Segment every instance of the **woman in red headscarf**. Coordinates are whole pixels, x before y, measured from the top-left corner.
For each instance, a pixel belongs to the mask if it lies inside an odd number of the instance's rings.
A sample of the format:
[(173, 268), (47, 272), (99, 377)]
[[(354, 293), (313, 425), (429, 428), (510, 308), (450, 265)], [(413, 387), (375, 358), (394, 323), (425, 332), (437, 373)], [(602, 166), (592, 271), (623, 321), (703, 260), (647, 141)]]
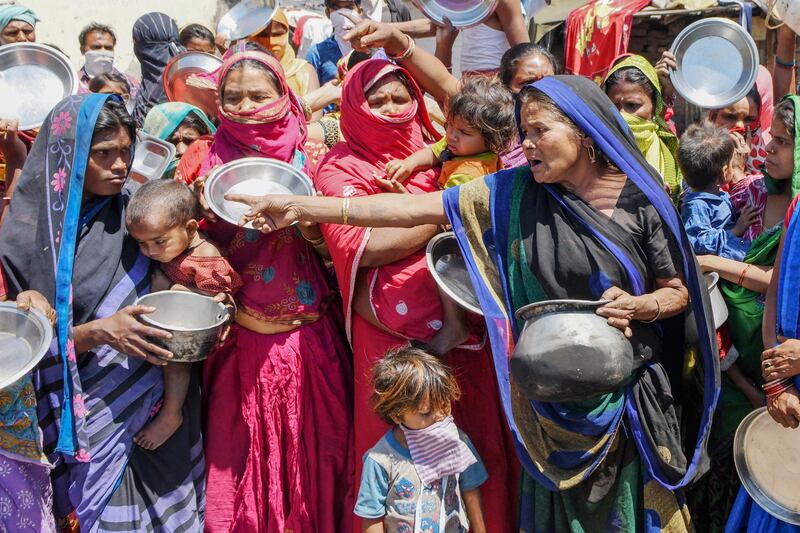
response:
[[(209, 222), (206, 233), (220, 245), (245, 284), (237, 294), (238, 312), (228, 341), (207, 359), (204, 369), (203, 392), (206, 404), (205, 446), (207, 470), (205, 531), (278, 532), (342, 532), (352, 527), (354, 457), (352, 443), (352, 360), (342, 332), (340, 308), (320, 258), (296, 227), (267, 235), (220, 221)], [(302, 109), (287, 84), (280, 63), (256, 44), (231, 48), (218, 74), (221, 122), (214, 139), (193, 144), (181, 174), (190, 181), (211, 171), (214, 167), (244, 157), (269, 157), (304, 168), (307, 161), (302, 149), (307, 135)], [(203, 158), (198, 170), (189, 163)], [(202, 189), (202, 177), (195, 182), (196, 189)]]
[[(347, 333), (354, 351), (356, 457), (361, 457), (389, 428), (370, 409), (370, 369), (389, 349), (413, 340), (429, 342), (442, 325), (443, 310), (436, 285), (427, 268), (424, 250), (428, 240), (440, 231), (440, 227), (427, 225), (411, 229), (391, 228), (364, 228), (328, 224), (322, 230), (332, 257), (344, 299)], [(334, 146), (318, 168), (314, 184), (323, 195), (347, 198), (384, 192), (376, 179), (385, 177), (384, 167), (388, 161), (407, 157), (438, 137), (429, 119), (421, 90), (404, 69), (387, 61), (372, 58), (356, 66), (345, 79), (341, 104), (341, 129), (345, 141)], [(489, 351), (480, 325), (476, 325), (467, 343), (448, 353), (444, 358), (454, 369), (463, 392), (462, 399), (452, 407), (457, 423), (471, 438), (487, 467), (489, 479), (482, 489), (487, 531), (500, 532), (512, 531), (516, 522), (519, 469), (503, 417)], [(431, 169), (413, 173), (404, 184), (412, 195), (437, 190), (437, 170)], [(398, 201), (414, 201), (407, 196), (398, 196)], [(343, 223), (347, 223), (347, 211), (343, 209)], [(358, 479), (361, 465), (357, 461)]]

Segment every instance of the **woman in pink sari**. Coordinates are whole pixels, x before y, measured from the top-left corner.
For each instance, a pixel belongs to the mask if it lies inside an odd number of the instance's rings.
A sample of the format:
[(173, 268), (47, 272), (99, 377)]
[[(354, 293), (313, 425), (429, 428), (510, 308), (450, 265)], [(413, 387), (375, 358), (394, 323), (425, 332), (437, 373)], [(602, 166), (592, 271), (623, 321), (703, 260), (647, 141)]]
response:
[[(352, 443), (352, 362), (342, 331), (340, 307), (319, 256), (295, 227), (268, 236), (220, 221), (208, 221), (207, 233), (222, 249), (245, 283), (237, 295), (238, 313), (229, 338), (207, 361), (204, 368), (204, 394), (206, 405), (205, 453), (208, 470), (207, 489), (206, 531), (282, 533), (286, 531), (337, 533), (352, 528), (354, 457)], [(199, 172), (182, 174), (191, 181), (206, 174), (218, 165), (244, 157), (269, 157), (304, 168), (306, 159), (302, 149), (307, 135), (301, 107), (286, 83), (280, 63), (255, 44), (233, 48), (218, 72), (221, 122), (212, 144), (194, 143), (189, 151), (206, 151)], [(198, 190), (202, 187), (202, 179), (195, 181)]]
[[(323, 225), (322, 229), (333, 260), (344, 300), (347, 333), (354, 351), (355, 407), (355, 450), (358, 459), (389, 429), (370, 408), (370, 369), (389, 349), (413, 340), (428, 342), (442, 326), (443, 312), (436, 284), (427, 269), (424, 246), (441, 228), (427, 225), (411, 229), (387, 228), (361, 228), (344, 225)], [(404, 69), (385, 60), (371, 59), (356, 66), (345, 79), (341, 104), (341, 129), (346, 142), (337, 144), (320, 164), (315, 180), (316, 188), (325, 195), (348, 198), (384, 192), (375, 178), (385, 178), (384, 167), (389, 160), (407, 157), (438, 137), (430, 122), (420, 89)], [(475, 326), (467, 343), (449, 352), (443, 359), (454, 369), (462, 389), (462, 400), (454, 405), (453, 410), (457, 423), (471, 438), (489, 473), (489, 480), (482, 488), (487, 530), (500, 533), (513, 530), (516, 523), (519, 467), (503, 416), (489, 350), (480, 326)], [(411, 194), (419, 194), (437, 190), (437, 170), (432, 169), (413, 173), (404, 183)], [(398, 195), (398, 202), (413, 201), (410, 197)], [(361, 463), (357, 460), (358, 480)]]

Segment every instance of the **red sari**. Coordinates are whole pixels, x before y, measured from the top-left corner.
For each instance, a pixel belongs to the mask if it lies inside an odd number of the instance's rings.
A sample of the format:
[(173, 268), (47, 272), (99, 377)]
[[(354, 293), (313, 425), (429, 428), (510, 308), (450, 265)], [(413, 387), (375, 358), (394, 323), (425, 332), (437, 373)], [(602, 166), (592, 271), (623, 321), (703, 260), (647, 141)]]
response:
[[(294, 227), (266, 235), (221, 221), (207, 226), (207, 234), (223, 247), (227, 258), (244, 283), (236, 296), (239, 309), (229, 340), (205, 362), (203, 377), (206, 420), (205, 443), (207, 478), (205, 528), (210, 532), (282, 533), (286, 531), (336, 533), (352, 528), (353, 491), (352, 378), (351, 356), (345, 340), (338, 301), (319, 257)], [(246, 57), (263, 63), (279, 77), (285, 98), (254, 114), (260, 123), (239, 124), (224, 115), (214, 143), (195, 142), (181, 161), (180, 173), (188, 183), (220, 163), (258, 154), (296, 164), (305, 136), (302, 112), (284, 81), (280, 65), (272, 57), (250, 52), (233, 54), (223, 65), (223, 69)]]
[[(359, 459), (389, 428), (374, 413), (368, 401), (372, 389), (369, 377), (371, 366), (389, 350), (412, 339), (429, 341), (442, 325), (443, 313), (437, 286), (427, 270), (424, 248), (392, 264), (369, 269), (367, 277), (371, 305), (378, 320), (386, 329), (380, 329), (352, 311), (352, 301), (360, 262), (372, 229), (330, 224), (321, 226), (335, 266), (344, 301), (347, 333), (354, 349), (355, 413), (355, 452)], [(341, 128), (347, 143), (340, 143), (333, 148), (319, 166), (315, 180), (316, 188), (326, 196), (345, 197), (364, 196), (383, 192), (373, 179), (373, 175), (382, 175), (386, 163), (393, 159), (406, 157), (425, 146), (424, 137), (437, 138), (425, 108), (421, 91), (402, 68), (378, 59), (363, 62), (348, 74), (343, 87)], [(488, 531), (499, 532), (514, 531), (516, 524), (519, 467), (503, 415), (489, 349), (478, 326), (472, 344), (452, 351), (445, 358), (456, 373), (463, 391), (462, 399), (452, 407), (458, 425), (470, 436), (489, 473), (489, 480), (482, 486), (483, 506)], [(366, 88), (389, 73), (401, 73), (407, 78), (417, 105), (415, 113), (404, 120), (378, 116), (372, 113), (365, 97)], [(404, 184), (413, 195), (437, 190), (437, 171), (429, 170), (413, 173)], [(357, 462), (357, 479), (360, 479), (361, 462)]]

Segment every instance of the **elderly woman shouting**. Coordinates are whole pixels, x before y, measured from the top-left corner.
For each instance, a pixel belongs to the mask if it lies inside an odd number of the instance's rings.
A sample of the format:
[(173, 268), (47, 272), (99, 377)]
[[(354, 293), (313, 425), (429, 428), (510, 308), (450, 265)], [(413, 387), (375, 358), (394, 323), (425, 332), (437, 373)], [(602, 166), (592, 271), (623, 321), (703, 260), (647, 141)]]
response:
[[(520, 125), (525, 137), (523, 144), (530, 166), (500, 172), (450, 190), (416, 196), (414, 202), (398, 202), (392, 194), (358, 198), (237, 197), (252, 206), (251, 218), (269, 229), (301, 220), (343, 223), (371, 226), (406, 227), (450, 222), (455, 231), (488, 325), (501, 400), (526, 476), (523, 486), (520, 529), (528, 531), (611, 530), (691, 530), (691, 522), (680, 490), (704, 471), (706, 460), (705, 445), (719, 388), (719, 371), (706, 293), (679, 219), (623, 120), (600, 89), (588, 80), (570, 75), (546, 78), (523, 90), (520, 100)], [(515, 310), (537, 301), (567, 298), (611, 300), (596, 311), (630, 338), (636, 364), (628, 386), (576, 401), (553, 403), (535, 401), (516, 385), (521, 377), (510, 363), (521, 324), (513, 319)], [(693, 429), (690, 443), (684, 451), (676, 406), (689, 391), (680, 390), (683, 347), (683, 321), (667, 319), (681, 316), (690, 301), (699, 332), (699, 357), (694, 368), (703, 392), (696, 414), (700, 426)], [(674, 336), (680, 339), (676, 348), (669, 344)]]

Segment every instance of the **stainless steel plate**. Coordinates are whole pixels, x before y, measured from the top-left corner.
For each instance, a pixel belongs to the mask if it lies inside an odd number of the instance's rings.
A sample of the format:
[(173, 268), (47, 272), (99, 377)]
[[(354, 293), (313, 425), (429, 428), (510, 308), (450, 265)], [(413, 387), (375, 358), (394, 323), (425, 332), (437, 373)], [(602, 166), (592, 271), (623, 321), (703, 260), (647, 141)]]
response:
[(218, 114), (217, 95), (216, 88), (204, 79), (200, 84), (196, 74), (213, 72), (221, 66), (222, 60), (216, 56), (202, 52), (191, 51), (180, 54), (171, 59), (165, 68), (162, 78), (163, 86), (168, 100), (182, 102), (194, 105), (202, 110), (211, 118), (215, 118)]
[(51, 344), (53, 332), (52, 328), (46, 318), (36, 310), (25, 312), (18, 310), (15, 302), (0, 302), (0, 389), (11, 385), (33, 369), (47, 352)]
[(747, 416), (738, 427), (734, 442), (734, 458), (737, 471), (744, 487), (756, 503), (773, 516), (785, 522), (800, 526), (800, 493), (797, 489), (797, 481), (800, 477), (800, 430), (785, 428), (772, 419), (765, 408), (760, 408)]
[[(258, 196), (271, 195), (295, 195), (310, 196), (314, 195), (314, 189), (310, 178), (290, 165), (273, 159), (252, 157), (237, 160), (219, 167), (210, 174), (205, 184), (204, 195), (211, 210), (221, 218), (233, 224), (237, 224), (242, 216), (250, 210), (245, 204), (224, 200), (225, 194), (242, 194)], [(244, 227), (253, 227), (249, 224)]]
[(143, 182), (162, 178), (164, 172), (175, 156), (176, 152), (175, 146), (168, 142), (144, 133), (140, 131), (137, 135), (137, 142), (130, 174), (136, 181)]
[(719, 18), (706, 18), (689, 25), (677, 36), (670, 51), (675, 55), (678, 69), (670, 72), (670, 77), (675, 88), (682, 97), (691, 103), (704, 108), (713, 109), (723, 108), (745, 97), (754, 85), (758, 71), (759, 59), (758, 51), (752, 37), (739, 25), (727, 19)]
[(62, 100), (68, 96), (76, 93), (78, 84), (76, 76), (68, 59), (58, 51), (45, 45), (33, 43), (14, 43), (0, 47), (0, 117), (12, 119), (20, 118), (19, 131), (39, 128), (50, 111)]
[(467, 267), (455, 236), (453, 232), (446, 232), (434, 236), (429, 242), (426, 249), (426, 257), (429, 270), (438, 286), (449, 296), (462, 307), (471, 312), (483, 316), (480, 305), (471, 281)]
[(232, 40), (243, 39), (261, 32), (270, 22), (279, 5), (279, 0), (242, 0), (227, 12), (220, 20), (217, 27), (217, 33), (225, 36)]
[(493, 14), (499, 0), (411, 0), (429, 19), (440, 25), (446, 25), (448, 20), (455, 27), (461, 29), (477, 25)]

